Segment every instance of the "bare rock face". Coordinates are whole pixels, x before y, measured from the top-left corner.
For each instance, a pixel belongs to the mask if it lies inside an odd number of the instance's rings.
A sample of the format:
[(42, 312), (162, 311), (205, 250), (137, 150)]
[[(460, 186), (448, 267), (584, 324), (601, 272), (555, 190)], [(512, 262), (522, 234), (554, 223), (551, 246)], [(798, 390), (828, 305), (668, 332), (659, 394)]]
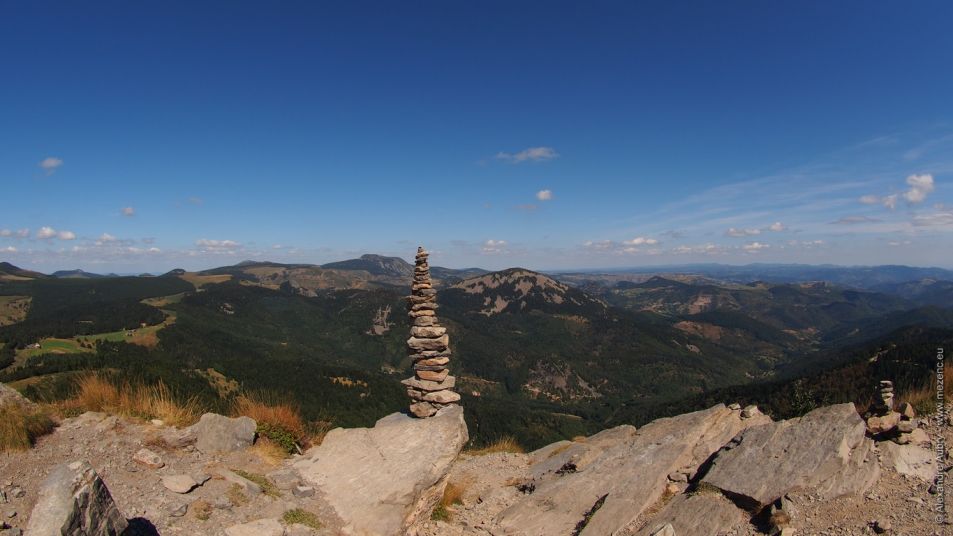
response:
[(506, 534), (529, 535), (574, 534), (582, 522), (581, 535), (614, 534), (638, 517), (661, 498), (668, 483), (668, 475), (676, 471), (694, 474), (702, 462), (739, 432), (749, 427), (769, 423), (771, 419), (763, 415), (742, 419), (739, 412), (718, 405), (705, 410), (655, 421), (638, 430), (629, 424), (603, 431), (581, 442), (561, 442), (530, 454), (534, 491), (499, 514), (497, 522)]
[(725, 528), (748, 523), (748, 519), (744, 512), (722, 495), (715, 493), (701, 493), (690, 495), (678, 495), (663, 507), (636, 536), (654, 536), (660, 534), (704, 536), (715, 536), (725, 533)]
[(917, 444), (910, 444), (900, 445), (887, 441), (878, 444), (878, 448), (882, 454), (882, 462), (884, 466), (892, 468), (903, 475), (917, 478), (925, 482), (932, 482), (937, 473), (937, 469), (934, 452)]
[(36, 406), (34, 403), (22, 395), (16, 390), (0, 382), (0, 406), (3, 406), (7, 404), (16, 404), (27, 409), (31, 409)]
[(26, 533), (31, 535), (96, 536), (116, 536), (122, 534), (128, 526), (127, 520), (118, 510), (105, 484), (88, 462), (74, 462), (55, 467), (43, 484), (39, 492), (38, 499), (30, 518)]
[(339, 519), (346, 534), (363, 535), (399, 535), (415, 521), (417, 515), (429, 511), (440, 495), (450, 466), (469, 438), (461, 406), (449, 406), (440, 410), (430, 418), (418, 419), (397, 413), (380, 419), (373, 428), (335, 429), (328, 433), (321, 445), (308, 451), (303, 460), (294, 464), (303, 480), (315, 488), (317, 500), (324, 502)]
[(257, 423), (252, 419), (248, 417), (231, 418), (212, 413), (207, 413), (201, 416), (200, 421), (187, 429), (189, 435), (195, 437), (195, 446), (201, 453), (227, 452), (241, 450), (252, 445), (254, 441), (257, 427)]
[(865, 437), (865, 424), (852, 404), (840, 404), (815, 410), (802, 417), (747, 429), (719, 452), (703, 479), (704, 483), (717, 487), (740, 503), (753, 509), (759, 509), (773, 502), (789, 491), (797, 489), (814, 489), (823, 497), (832, 498), (846, 494), (863, 492), (879, 478), (879, 465), (872, 453), (872, 442)]

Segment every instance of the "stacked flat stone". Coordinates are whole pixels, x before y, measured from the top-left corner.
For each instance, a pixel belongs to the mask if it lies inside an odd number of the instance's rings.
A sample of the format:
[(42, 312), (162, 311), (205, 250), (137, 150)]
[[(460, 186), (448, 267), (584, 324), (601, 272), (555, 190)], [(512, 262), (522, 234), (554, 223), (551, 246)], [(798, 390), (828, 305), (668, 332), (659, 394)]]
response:
[(455, 377), (450, 375), (447, 367), (451, 354), (446, 328), (439, 325), (436, 313), (436, 291), (433, 287), (428, 264), (428, 253), (420, 246), (416, 255), (412, 292), (408, 300), (409, 315), (412, 321), (411, 336), (407, 341), (408, 351), (414, 362), (414, 376), (402, 381), (411, 400), (410, 410), (413, 415), (423, 418), (431, 416), (444, 407), (460, 401), (460, 395), (452, 390), (455, 385)]
[(893, 410), (894, 400), (893, 386), (892, 381), (886, 380), (879, 381), (879, 390), (877, 398), (872, 409), (874, 411), (879, 415), (885, 415), (889, 413)]

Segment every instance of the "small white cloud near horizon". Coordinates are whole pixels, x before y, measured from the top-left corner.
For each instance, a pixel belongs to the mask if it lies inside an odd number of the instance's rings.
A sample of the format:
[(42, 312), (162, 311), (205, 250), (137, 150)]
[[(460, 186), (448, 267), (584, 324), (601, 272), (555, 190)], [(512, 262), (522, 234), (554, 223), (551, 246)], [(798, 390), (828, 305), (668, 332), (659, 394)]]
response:
[(127, 217), (131, 217), (135, 215), (135, 211), (134, 207), (128, 206), (130, 207), (125, 207), (121, 208), (121, 212), (122, 216)]
[(547, 201), (552, 200), (553, 196), (552, 191), (548, 189), (537, 191), (536, 198), (541, 201)]
[(56, 231), (50, 227), (44, 226), (39, 229), (36, 234), (36, 238), (41, 239), (48, 239), (52, 238), (56, 235)]
[(749, 243), (744, 245), (743, 248), (745, 251), (752, 252), (758, 251), (764, 249), (770, 248), (770, 245), (762, 243), (756, 241), (756, 242)]
[(515, 153), (502, 152), (498, 152), (494, 158), (516, 164), (528, 161), (538, 162), (551, 160), (556, 158), (560, 155), (551, 147), (544, 147), (531, 147)]
[(68, 231), (59, 231), (56, 236), (61, 240), (68, 241), (76, 239), (75, 233)]
[(105, 243), (114, 242), (118, 240), (115, 236), (111, 235), (108, 233), (103, 233), (99, 238), (96, 243)]
[(37, 165), (44, 170), (47, 176), (53, 175), (64, 163), (62, 159), (55, 157), (46, 157)]
[(725, 233), (726, 236), (735, 237), (743, 237), (760, 235), (762, 230), (755, 228), (743, 229), (731, 227)]
[(0, 249), (0, 251), (8, 253), (15, 253), (18, 251), (16, 247), (11, 246), (7, 246), (6, 248)]
[(766, 228), (770, 231), (775, 232), (781, 232), (786, 230), (787, 228), (782, 222), (778, 221), (772, 224)]
[(883, 221), (883, 220), (862, 215), (852, 215), (843, 217), (835, 221), (830, 222), (830, 224), (835, 225), (853, 224), (866, 223), (878, 223)]
[(501, 240), (488, 239), (483, 243), (481, 250), (484, 253), (490, 254), (501, 253), (505, 251), (507, 246), (507, 241)]
[(630, 240), (623, 241), (623, 244), (627, 246), (653, 245), (659, 244), (659, 240), (652, 238), (648, 238), (640, 236)]
[(203, 238), (196, 241), (195, 245), (210, 250), (233, 250), (241, 248), (242, 244), (236, 241), (230, 240), (216, 240)]

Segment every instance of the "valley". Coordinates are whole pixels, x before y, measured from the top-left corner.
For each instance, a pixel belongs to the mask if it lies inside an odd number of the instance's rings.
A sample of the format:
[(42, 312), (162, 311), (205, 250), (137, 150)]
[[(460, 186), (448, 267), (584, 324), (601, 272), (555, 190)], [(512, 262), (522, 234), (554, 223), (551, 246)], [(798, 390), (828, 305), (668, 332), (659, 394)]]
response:
[[(905, 364), (897, 386), (914, 390), (930, 380), (930, 368), (906, 352), (953, 340), (953, 312), (924, 299), (920, 284), (895, 285), (896, 293), (842, 287), (826, 282), (741, 282), (718, 279), (707, 273), (639, 274), (606, 278), (598, 274), (548, 275), (520, 268), (495, 272), (434, 268), (440, 314), (454, 343), (454, 369), (475, 446), (510, 436), (529, 448), (625, 422), (641, 423), (659, 416), (700, 408), (722, 395), (751, 401), (785, 416), (864, 395), (865, 380), (887, 372), (892, 359)], [(30, 303), (26, 313), (0, 328), (3, 349), (0, 381), (22, 387), (31, 399), (56, 400), (69, 396), (74, 380), (92, 370), (107, 371), (119, 382), (163, 382), (184, 396), (196, 396), (209, 408), (226, 407), (231, 401), (222, 381), (248, 391), (279, 393), (298, 402), (306, 419), (330, 421), (342, 426), (361, 426), (401, 407), (405, 397), (398, 382), (411, 366), (403, 346), (410, 326), (403, 312), (412, 265), (398, 258), (367, 255), (362, 258), (319, 266), (250, 262), (198, 272), (175, 270), (158, 277), (62, 277), (23, 274), (0, 282), (0, 294), (7, 303)], [(866, 359), (879, 351), (887, 357), (875, 365)], [(833, 381), (803, 383), (814, 374)], [(11, 267), (5, 272), (34, 274)]]

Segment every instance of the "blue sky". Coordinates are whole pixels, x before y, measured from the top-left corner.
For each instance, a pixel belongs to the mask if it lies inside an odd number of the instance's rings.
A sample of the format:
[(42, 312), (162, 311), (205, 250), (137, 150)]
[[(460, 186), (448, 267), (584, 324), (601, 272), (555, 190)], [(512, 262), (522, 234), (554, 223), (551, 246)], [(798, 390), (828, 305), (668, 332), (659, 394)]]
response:
[(707, 262), (891, 263), (953, 267), (953, 31), (953, 2), (789, 2), (510, 2), (56, 3), (0, 2), (0, 259), (43, 271), (68, 268), (128, 272), (207, 268), (248, 259), (321, 263), (369, 252), (411, 257), (418, 242), (429, 247), (437, 265), (555, 269)]

